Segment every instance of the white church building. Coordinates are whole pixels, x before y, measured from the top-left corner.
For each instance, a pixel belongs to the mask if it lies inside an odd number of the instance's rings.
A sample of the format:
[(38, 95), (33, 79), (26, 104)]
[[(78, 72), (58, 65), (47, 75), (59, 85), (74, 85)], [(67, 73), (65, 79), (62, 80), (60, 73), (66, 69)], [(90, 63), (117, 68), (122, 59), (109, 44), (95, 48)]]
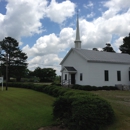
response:
[(61, 62), (60, 64), (61, 66), (61, 83), (64, 84), (68, 85), (75, 84), (83, 85), (100, 86), (114, 86), (119, 84), (126, 85), (130, 85), (130, 56), (129, 54), (125, 54), (109, 52), (103, 52), (91, 50), (82, 49), (81, 46), (80, 36), (79, 29), (79, 24), (78, 15), (77, 18), (77, 26), (76, 33), (75, 48), (71, 48), (70, 50)]

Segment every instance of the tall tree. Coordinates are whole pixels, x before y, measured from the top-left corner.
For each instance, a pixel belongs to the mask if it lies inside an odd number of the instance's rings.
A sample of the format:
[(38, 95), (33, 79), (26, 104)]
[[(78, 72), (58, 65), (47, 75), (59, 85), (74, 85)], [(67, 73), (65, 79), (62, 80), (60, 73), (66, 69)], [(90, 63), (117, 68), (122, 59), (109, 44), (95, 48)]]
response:
[(9, 80), (11, 76), (16, 77), (17, 81), (20, 81), (21, 77), (21, 75), (22, 77), (25, 70), (27, 67), (27, 62), (26, 64), (27, 56), (27, 55), (20, 50), (18, 46), (19, 45), (17, 41), (18, 40), (13, 39), (15, 38), (9, 37), (4, 37), (6, 38), (2, 40), (4, 41), (0, 41), (0, 46), (2, 51), (1, 52), (0, 59), (2, 63), (1, 62), (1, 67), (4, 67), (0, 69), (2, 69), (2, 74), (6, 75), (5, 74), (5, 70), (7, 63), (8, 65), (8, 79), (6, 80)]
[(103, 48), (103, 51), (110, 52), (115, 52), (113, 48), (112, 48), (110, 43), (106, 43), (106, 47)]
[(122, 53), (125, 53), (130, 54), (130, 32), (128, 37), (127, 35), (124, 39), (123, 37), (123, 46), (122, 44), (119, 48)]

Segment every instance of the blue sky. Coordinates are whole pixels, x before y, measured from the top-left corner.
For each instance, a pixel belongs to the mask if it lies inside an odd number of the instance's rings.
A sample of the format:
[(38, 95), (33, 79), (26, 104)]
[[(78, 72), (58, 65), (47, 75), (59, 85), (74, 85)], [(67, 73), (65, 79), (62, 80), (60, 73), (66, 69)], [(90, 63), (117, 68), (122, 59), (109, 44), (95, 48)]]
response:
[(119, 52), (119, 47), (123, 42), (124, 37), (128, 36), (130, 29), (130, 0), (0, 0), (0, 40), (3, 40), (5, 37), (10, 36), (16, 39), (19, 43), (20, 47), (28, 56), (27, 62), (29, 63), (28, 68), (33, 71), (37, 67), (46, 68), (50, 67), (55, 69), (59, 76), (61, 67), (59, 65), (61, 61), (70, 49), (72, 47), (74, 47), (75, 34), (76, 26), (76, 11), (79, 10), (79, 17), (80, 35), (82, 43), (82, 48), (87, 49), (98, 48), (100, 49), (104, 47), (107, 42), (111, 43), (115, 51)]

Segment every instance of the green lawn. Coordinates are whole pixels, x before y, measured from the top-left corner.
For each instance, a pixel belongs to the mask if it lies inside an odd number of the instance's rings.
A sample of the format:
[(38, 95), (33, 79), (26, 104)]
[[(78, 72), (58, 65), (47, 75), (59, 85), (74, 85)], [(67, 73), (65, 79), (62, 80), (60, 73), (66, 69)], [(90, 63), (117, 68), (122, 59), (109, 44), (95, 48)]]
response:
[(115, 112), (116, 118), (116, 120), (113, 125), (112, 125), (105, 129), (106, 130), (130, 130), (130, 91), (94, 91), (91, 93), (94, 93), (102, 97), (108, 101), (109, 101), (111, 105)]
[[(0, 130), (38, 130), (40, 127), (45, 126), (49, 126), (53, 124), (54, 123), (52, 113), (52, 105), (55, 100), (56, 99), (52, 97), (47, 95), (46, 94), (31, 90), (18, 88), (9, 88), (8, 91), (1, 91), (1, 87), (0, 90)], [(111, 105), (115, 112), (116, 120), (113, 124), (107, 128), (104, 129), (107, 130), (130, 130), (130, 91), (92, 91), (92, 93), (94, 93), (105, 99), (110, 102)]]
[(0, 89), (0, 130), (36, 130), (41, 127), (44, 126), (48, 126), (52, 124), (53, 122), (52, 117), (53, 119), (52, 112), (52, 105), (55, 99), (56, 98), (54, 98), (43, 93), (37, 92), (32, 90), (17, 88), (9, 88), (8, 91), (1, 91)]

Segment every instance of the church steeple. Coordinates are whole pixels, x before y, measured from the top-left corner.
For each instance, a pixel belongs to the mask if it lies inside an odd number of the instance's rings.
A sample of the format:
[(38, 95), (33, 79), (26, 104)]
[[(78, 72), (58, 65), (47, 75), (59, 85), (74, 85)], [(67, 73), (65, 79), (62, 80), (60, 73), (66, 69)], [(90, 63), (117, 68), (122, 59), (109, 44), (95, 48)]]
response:
[(79, 24), (78, 11), (77, 12), (77, 23), (76, 34), (76, 38), (74, 42), (75, 42), (75, 48), (81, 48), (80, 33), (79, 30)]

